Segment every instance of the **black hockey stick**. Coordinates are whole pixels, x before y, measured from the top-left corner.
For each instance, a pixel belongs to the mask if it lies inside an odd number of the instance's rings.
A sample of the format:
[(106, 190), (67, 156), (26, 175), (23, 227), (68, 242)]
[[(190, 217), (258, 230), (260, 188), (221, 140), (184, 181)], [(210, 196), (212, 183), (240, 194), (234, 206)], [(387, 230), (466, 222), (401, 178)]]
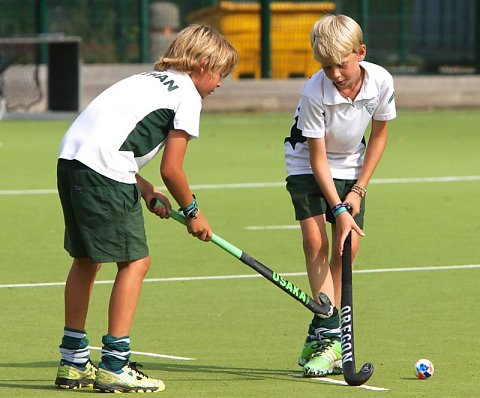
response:
[(367, 382), (372, 375), (374, 370), (373, 364), (369, 363), (364, 364), (357, 374), (355, 367), (354, 340), (353, 313), (352, 269), (351, 252), (351, 231), (345, 240), (342, 258), (342, 283), (341, 306), (341, 334), (342, 356), (342, 366), (345, 381), (352, 386), (358, 386)]
[[(328, 317), (333, 314), (334, 308), (331, 304), (320, 300), (322, 304), (319, 304), (303, 291), (299, 288), (251, 256), (219, 236), (213, 233), (211, 241), (253, 269), (258, 273), (274, 284), (286, 293), (298, 301), (315, 314), (321, 317)], [(184, 215), (173, 209), (171, 210), (170, 217), (185, 225), (186, 221)], [(155, 198), (150, 202), (150, 209), (158, 205), (163, 206), (163, 202)]]

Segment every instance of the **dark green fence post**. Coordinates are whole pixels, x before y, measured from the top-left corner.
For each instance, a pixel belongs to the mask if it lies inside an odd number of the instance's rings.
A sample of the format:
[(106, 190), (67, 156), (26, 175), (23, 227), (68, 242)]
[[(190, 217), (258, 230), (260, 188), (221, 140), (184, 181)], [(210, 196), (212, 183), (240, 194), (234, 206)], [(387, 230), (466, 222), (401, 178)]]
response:
[[(47, 4), (47, 0), (36, 0), (35, 4), (36, 10), (36, 34), (43, 34), (48, 32), (48, 19)], [(39, 48), (39, 52), (37, 55), (41, 64), (47, 64), (47, 48), (45, 44), (41, 44)]]
[(261, 22), (260, 36), (261, 52), (261, 78), (271, 78), (271, 60), (270, 25), (271, 15), (270, 4), (270, 0), (261, 0), (260, 20)]
[(400, 19), (400, 31), (399, 38), (400, 36), (399, 49), (399, 65), (406, 65), (407, 63), (408, 34), (408, 17), (407, 0), (401, 0), (400, 5), (399, 17)]
[(476, 10), (475, 11), (475, 21), (476, 29), (475, 27), (476, 32), (475, 47), (475, 58), (476, 74), (480, 74), (480, 0), (477, 0), (474, 6)]
[(139, 21), (140, 25), (139, 44), (139, 63), (147, 63), (149, 60), (149, 44), (148, 39), (149, 41), (149, 35), (148, 31), (149, 29), (148, 8), (149, 4), (149, 0), (139, 0)]
[(126, 51), (126, 29), (125, 25), (126, 9), (126, 0), (117, 0), (117, 25), (116, 29), (117, 33), (117, 58), (118, 62), (124, 62), (126, 58), (125, 59)]
[(367, 46), (368, 48), (369, 40), (369, 8), (370, 3), (369, 0), (359, 0), (361, 1), (360, 6), (360, 24), (362, 28), (364, 38), (364, 42)]

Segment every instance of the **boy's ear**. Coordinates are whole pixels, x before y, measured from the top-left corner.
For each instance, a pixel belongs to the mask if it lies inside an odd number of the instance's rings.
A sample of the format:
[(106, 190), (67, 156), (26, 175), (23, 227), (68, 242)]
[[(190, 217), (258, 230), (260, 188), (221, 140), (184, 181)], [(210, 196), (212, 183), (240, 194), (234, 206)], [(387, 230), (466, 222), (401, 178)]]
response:
[(199, 66), (199, 72), (202, 73), (205, 71), (205, 67), (206, 61), (207, 60), (204, 59), (200, 60), (198, 64)]
[(364, 44), (362, 44), (360, 48), (360, 49), (357, 54), (358, 56), (358, 60), (359, 62), (364, 60), (366, 55), (366, 45)]
[(204, 73), (205, 69), (203, 66), (199, 65), (189, 74), (191, 75), (192, 73), (196, 75), (202, 75)]

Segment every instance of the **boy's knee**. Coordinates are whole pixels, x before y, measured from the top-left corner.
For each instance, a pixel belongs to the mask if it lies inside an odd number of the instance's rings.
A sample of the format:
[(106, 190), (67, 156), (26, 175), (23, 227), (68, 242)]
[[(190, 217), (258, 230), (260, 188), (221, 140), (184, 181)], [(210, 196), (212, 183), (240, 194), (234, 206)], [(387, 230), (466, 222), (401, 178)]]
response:
[(134, 264), (135, 268), (145, 276), (147, 273), (150, 267), (151, 261), (150, 262), (150, 257), (146, 257), (136, 261), (136, 264)]
[(120, 270), (124, 269), (128, 269), (130, 271), (128, 272), (133, 271), (139, 274), (143, 274), (143, 276), (145, 276), (149, 270), (151, 261), (149, 256), (143, 258), (131, 261), (117, 263), (118, 269)]
[(145, 257), (147, 258), (142, 259), (142, 266), (144, 270), (145, 274), (147, 273), (149, 269), (151, 264), (150, 257)]
[(323, 253), (324, 255), (328, 255), (328, 241), (323, 239), (318, 236), (313, 236), (307, 238), (303, 240), (303, 245), (304, 251), (307, 256), (316, 256), (319, 254)]

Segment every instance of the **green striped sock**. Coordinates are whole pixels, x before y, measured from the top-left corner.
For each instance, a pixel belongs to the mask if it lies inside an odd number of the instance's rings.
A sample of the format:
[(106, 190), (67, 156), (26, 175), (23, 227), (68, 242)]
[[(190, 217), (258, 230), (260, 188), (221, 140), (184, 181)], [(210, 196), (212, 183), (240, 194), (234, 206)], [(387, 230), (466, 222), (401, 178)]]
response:
[(341, 335), (340, 324), (340, 316), (337, 310), (336, 313), (330, 317), (325, 319), (319, 318), (321, 317), (314, 316), (309, 326), (308, 333), (309, 335), (316, 336), (321, 339), (331, 339), (340, 340)]
[(117, 371), (123, 368), (128, 362), (131, 354), (130, 347), (130, 340), (129, 336), (116, 337), (109, 335), (105, 335), (102, 339), (103, 346), (102, 349), (102, 359), (101, 366), (111, 371)]
[(89, 342), (86, 331), (84, 330), (78, 330), (66, 327), (64, 327), (64, 334), (61, 345), (59, 347), (60, 353), (62, 357), (62, 363), (76, 366), (82, 368), (84, 367), (89, 359), (90, 354), (88, 346)]

